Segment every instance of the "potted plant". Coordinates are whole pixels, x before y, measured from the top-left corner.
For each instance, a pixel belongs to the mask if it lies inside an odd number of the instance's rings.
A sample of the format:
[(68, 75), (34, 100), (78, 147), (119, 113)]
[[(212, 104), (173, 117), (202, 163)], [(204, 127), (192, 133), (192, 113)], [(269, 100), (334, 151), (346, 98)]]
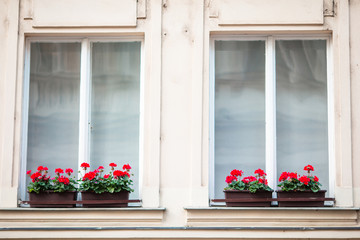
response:
[[(48, 167), (38, 166), (36, 173), (31, 174), (31, 169), (26, 172), (30, 176), (31, 180), (27, 188), (29, 193), (30, 207), (75, 207), (75, 204), (49, 204), (56, 202), (75, 201), (77, 193), (76, 182), (71, 176), (73, 172), (72, 168), (67, 168), (64, 175), (64, 170), (60, 168), (55, 169), (56, 176), (52, 179), (48, 173)], [(35, 202), (33, 204), (30, 202)]]
[[(273, 190), (269, 187), (266, 178), (266, 173), (262, 169), (258, 169), (254, 171), (255, 176), (248, 176), (241, 179), (242, 174), (243, 176), (243, 171), (235, 169), (231, 171), (229, 176), (227, 176), (225, 181), (228, 185), (224, 190), (225, 196), (226, 206), (231, 207), (271, 207), (271, 201), (258, 201), (261, 199), (267, 198), (271, 198)], [(233, 200), (235, 199), (241, 200), (245, 200), (237, 202), (229, 202), (226, 200)]]
[[(104, 170), (104, 166), (99, 166), (96, 170), (87, 172), (87, 170), (91, 166), (87, 163), (82, 163), (81, 166), (85, 172), (85, 173), (80, 182), (79, 190), (81, 191), (82, 201), (93, 200), (97, 200), (101, 201), (106, 200), (129, 200), (129, 194), (134, 191), (131, 187), (133, 182), (130, 178), (131, 177), (130, 172), (131, 166), (128, 164), (123, 165), (123, 171), (114, 169), (118, 165), (114, 163), (110, 163), (111, 171), (107, 174), (103, 174)], [(127, 207), (129, 203), (125, 202), (124, 203), (98, 204), (83, 204), (84, 207)]]
[[(279, 178), (279, 184), (280, 190), (277, 191), (277, 195), (279, 199), (279, 207), (324, 207), (324, 201), (320, 200), (316, 201), (318, 199), (325, 198), (325, 194), (326, 190), (320, 190), (321, 185), (317, 176), (312, 176), (309, 172), (314, 171), (314, 167), (312, 165), (308, 165), (303, 168), (309, 174), (301, 176), (294, 172), (283, 172)], [(281, 198), (295, 199), (299, 199), (299, 201), (294, 200), (290, 201), (281, 201)]]

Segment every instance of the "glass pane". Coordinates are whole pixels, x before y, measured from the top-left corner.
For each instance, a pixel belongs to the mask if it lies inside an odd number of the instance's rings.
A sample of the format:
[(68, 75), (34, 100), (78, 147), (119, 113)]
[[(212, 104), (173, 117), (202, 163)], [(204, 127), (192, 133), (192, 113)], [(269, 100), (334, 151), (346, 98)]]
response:
[(251, 175), (258, 168), (265, 168), (265, 41), (216, 41), (215, 44), (215, 198), (224, 198), (222, 190), (226, 187), (225, 178), (230, 172), (234, 168), (243, 170), (245, 175)]
[(29, 106), (28, 131), (27, 156), (27, 169), (35, 170), (39, 165), (48, 166), (51, 176), (54, 176), (54, 168), (73, 168), (77, 173), (78, 145), (79, 111), (80, 62), (80, 43), (31, 43), (30, 75)]
[(125, 164), (130, 164), (132, 168), (135, 192), (130, 195), (131, 198), (139, 198), (139, 126), (140, 104), (140, 62), (141, 54), (140, 50), (141, 46), (141, 42), (98, 42), (92, 44), (92, 84), (91, 107), (91, 158), (90, 162), (94, 168), (103, 165), (105, 169), (109, 169), (108, 165), (112, 162), (118, 164), (118, 168)]
[(282, 40), (276, 42), (276, 74), (277, 110), (276, 114), (277, 128), (277, 162), (278, 176), (284, 171), (296, 171), (300, 174), (305, 174), (303, 167), (308, 164), (314, 165), (315, 171), (315, 175), (319, 177), (324, 189), (328, 189), (329, 172), (328, 159), (328, 137), (327, 102), (326, 40)]

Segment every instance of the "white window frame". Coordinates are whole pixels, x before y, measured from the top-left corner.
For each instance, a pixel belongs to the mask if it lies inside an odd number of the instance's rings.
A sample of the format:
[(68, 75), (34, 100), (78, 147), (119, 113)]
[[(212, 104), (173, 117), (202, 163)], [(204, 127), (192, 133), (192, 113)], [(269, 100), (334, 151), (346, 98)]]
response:
[(277, 171), (276, 164), (276, 78), (276, 71), (275, 58), (276, 60), (275, 44), (276, 40), (326, 40), (327, 50), (326, 49), (327, 63), (327, 95), (328, 127), (328, 142), (329, 188), (328, 190), (329, 196), (333, 197), (335, 188), (335, 147), (334, 138), (335, 134), (334, 111), (334, 93), (332, 51), (332, 43), (330, 35), (308, 35), (256, 35), (251, 36), (237, 35), (228, 35), (214, 36), (210, 38), (210, 69), (209, 73), (210, 77), (209, 92), (209, 149), (209, 198), (212, 199), (215, 197), (215, 156), (214, 152), (215, 146), (215, 114), (214, 110), (215, 106), (215, 41), (265, 41), (265, 131), (265, 170), (267, 174), (268, 183), (271, 188), (276, 189), (278, 180), (276, 175)]
[[(29, 98), (30, 76), (30, 59), (31, 55), (30, 51), (31, 47), (31, 43), (35, 42), (46, 43), (80, 43), (81, 45), (80, 85), (79, 124), (79, 138), (78, 161), (78, 169), (80, 172), (78, 177), (84, 172), (80, 167), (81, 162), (90, 162), (90, 129), (91, 131), (90, 120), (91, 90), (91, 43), (96, 42), (140, 42), (141, 45), (140, 50), (140, 84), (139, 129), (139, 176), (135, 176), (139, 179), (139, 197), (141, 200), (143, 183), (144, 139), (144, 71), (145, 67), (144, 60), (144, 39), (140, 36), (124, 36), (122, 37), (69, 37), (65, 38), (49, 37), (30, 37), (26, 39), (25, 47), (24, 66), (24, 76), (22, 114), (21, 133), (21, 152), (20, 156), (21, 160), (21, 172), (25, 172), (27, 163), (27, 136), (28, 130)], [(20, 174), (20, 198), (25, 200), (26, 194), (26, 174)]]

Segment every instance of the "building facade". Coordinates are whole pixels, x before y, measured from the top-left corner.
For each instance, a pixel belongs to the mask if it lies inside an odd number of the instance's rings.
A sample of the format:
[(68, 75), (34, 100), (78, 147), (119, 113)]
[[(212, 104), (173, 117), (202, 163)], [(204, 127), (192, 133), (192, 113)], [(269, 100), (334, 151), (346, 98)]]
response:
[[(360, 0), (98, 0), (0, 0), (0, 238), (119, 239), (360, 239), (359, 211), (360, 207), (360, 152), (357, 147), (360, 140), (358, 96), (360, 73), (360, 32), (357, 25), (360, 20)], [(107, 165), (111, 162), (133, 165), (135, 191), (130, 198), (141, 199), (141, 204), (127, 208), (30, 208), (20, 202), (26, 199), (26, 170), (45, 164), (51, 169), (71, 167), (79, 171), (81, 162), (89, 162), (91, 166)], [(260, 207), (235, 208), (213, 203), (211, 199), (222, 198), (226, 175), (233, 169), (242, 169), (248, 175), (258, 168), (265, 169), (270, 186), (276, 190), (279, 176), (284, 171), (301, 171), (306, 164), (313, 165), (328, 196), (335, 198), (335, 203), (327, 202), (324, 208), (304, 208)]]

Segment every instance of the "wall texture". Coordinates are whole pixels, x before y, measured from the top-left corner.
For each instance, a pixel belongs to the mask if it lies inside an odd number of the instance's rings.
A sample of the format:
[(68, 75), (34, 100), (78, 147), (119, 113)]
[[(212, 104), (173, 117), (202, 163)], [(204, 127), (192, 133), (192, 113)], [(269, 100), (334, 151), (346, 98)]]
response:
[[(120, 1), (115, 0), (91, 1), (87, 0), (69, 1), (43, 0), (0, 0), (0, 238), (55, 238), (78, 239), (82, 238), (111, 239), (119, 238), (160, 239), (200, 239), (360, 239), (359, 211), (360, 203), (360, 152), (357, 147), (360, 140), (358, 96), (360, 71), (360, 33), (357, 26), (360, 19), (360, 1), (326, 0), (135, 0)], [(335, 207), (308, 209), (280, 209), (266, 208), (235, 209), (220, 207), (209, 207), (209, 149), (209, 134), (210, 48), (210, 38), (220, 35), (267, 35), (271, 34), (305, 36), (324, 34), (331, 36), (331, 54), (330, 59), (333, 83), (331, 108), (333, 112), (332, 124), (333, 130), (331, 165), (334, 178)], [(110, 209), (34, 209), (18, 207), (19, 186), (24, 174), (21, 165), (21, 129), (23, 105), (25, 44), (28, 37), (119, 37), (140, 35), (144, 40), (144, 129), (142, 191), (142, 208)]]

